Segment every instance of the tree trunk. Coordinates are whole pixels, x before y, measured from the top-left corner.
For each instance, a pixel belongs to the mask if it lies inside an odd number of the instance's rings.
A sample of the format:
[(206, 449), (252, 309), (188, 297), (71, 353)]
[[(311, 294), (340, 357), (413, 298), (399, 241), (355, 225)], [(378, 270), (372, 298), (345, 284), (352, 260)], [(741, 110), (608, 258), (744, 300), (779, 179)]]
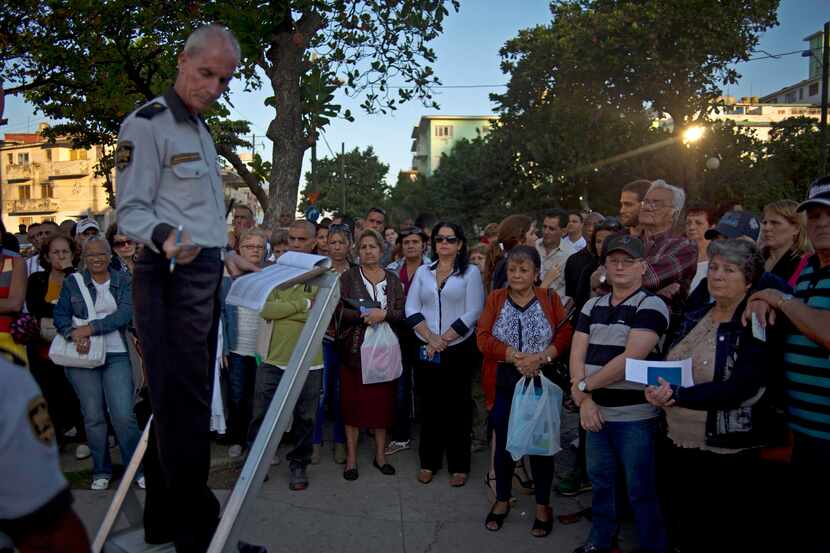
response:
[(274, 92), (276, 117), (269, 124), (266, 135), (273, 143), (272, 156), (272, 170), (269, 182), (268, 215), (265, 225), (270, 228), (284, 226), (296, 217), (297, 202), (302, 163), (305, 150), (309, 147), (310, 141), (303, 128), (301, 87), (304, 71), (303, 56), (310, 40), (324, 24), (322, 17), (314, 11), (307, 11), (294, 25), (291, 21), (291, 14), (286, 14), (287, 19), (283, 26), (273, 37), (267, 56), (270, 66), (267, 72)]

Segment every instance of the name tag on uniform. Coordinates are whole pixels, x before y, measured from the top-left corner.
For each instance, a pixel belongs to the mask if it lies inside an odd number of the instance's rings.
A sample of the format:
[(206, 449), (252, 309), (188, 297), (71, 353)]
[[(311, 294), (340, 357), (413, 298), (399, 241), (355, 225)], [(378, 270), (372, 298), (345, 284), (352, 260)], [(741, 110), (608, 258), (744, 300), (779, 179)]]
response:
[(200, 153), (184, 153), (178, 154), (172, 156), (170, 160), (170, 165), (173, 166), (182, 163), (190, 162), (195, 161), (200, 161), (201, 157)]

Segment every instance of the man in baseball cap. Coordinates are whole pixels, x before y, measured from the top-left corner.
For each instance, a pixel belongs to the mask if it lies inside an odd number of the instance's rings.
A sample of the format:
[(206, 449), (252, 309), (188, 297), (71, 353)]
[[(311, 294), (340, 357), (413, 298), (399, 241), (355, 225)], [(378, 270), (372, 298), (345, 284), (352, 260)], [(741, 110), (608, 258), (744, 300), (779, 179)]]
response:
[(77, 221), (75, 232), (75, 240), (81, 250), (84, 244), (90, 237), (99, 235), (101, 231), (99, 226), (93, 218), (85, 218)]
[(723, 215), (716, 226), (707, 230), (704, 235), (707, 240), (712, 240), (722, 238), (732, 239), (737, 238), (744, 238), (756, 242), (759, 236), (760, 230), (760, 224), (758, 220), (752, 213), (744, 211), (729, 211)]
[(635, 236), (618, 234), (608, 238), (603, 247), (604, 253), (606, 257), (615, 251), (622, 251), (626, 253), (634, 259), (642, 259), (645, 255), (645, 246), (642, 240)]
[(798, 213), (812, 207), (824, 206), (830, 207), (830, 176), (825, 176), (825, 177), (818, 179), (811, 184), (808, 194), (808, 198), (799, 205), (797, 209)]

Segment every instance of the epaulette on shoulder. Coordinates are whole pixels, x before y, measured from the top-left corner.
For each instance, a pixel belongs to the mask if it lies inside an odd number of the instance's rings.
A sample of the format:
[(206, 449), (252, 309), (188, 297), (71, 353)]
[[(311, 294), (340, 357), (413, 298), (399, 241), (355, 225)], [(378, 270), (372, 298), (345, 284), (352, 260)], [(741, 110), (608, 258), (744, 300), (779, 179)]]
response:
[(136, 116), (147, 119), (151, 119), (160, 113), (161, 113), (167, 109), (167, 106), (159, 102), (152, 102), (142, 108), (136, 112)]

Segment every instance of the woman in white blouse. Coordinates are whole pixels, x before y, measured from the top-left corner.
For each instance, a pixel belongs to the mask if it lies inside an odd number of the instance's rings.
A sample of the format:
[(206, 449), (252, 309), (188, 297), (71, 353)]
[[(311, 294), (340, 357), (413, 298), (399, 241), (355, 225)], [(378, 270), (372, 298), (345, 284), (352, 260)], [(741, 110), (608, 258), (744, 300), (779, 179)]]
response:
[(448, 469), (451, 474), (450, 485), (457, 487), (465, 485), (470, 466), (471, 428), (471, 372), (479, 368), (479, 359), (475, 339), (475, 326), (483, 308), (484, 292), (479, 269), (469, 262), (467, 245), (462, 228), (454, 223), (439, 222), (431, 232), (432, 263), (420, 267), (415, 274), (406, 302), (407, 323), (411, 326), (422, 343), (420, 348), (417, 381), (423, 405), (423, 412), (419, 451), (421, 467), (418, 478), (421, 483), (428, 484), (441, 466), (446, 452)]

